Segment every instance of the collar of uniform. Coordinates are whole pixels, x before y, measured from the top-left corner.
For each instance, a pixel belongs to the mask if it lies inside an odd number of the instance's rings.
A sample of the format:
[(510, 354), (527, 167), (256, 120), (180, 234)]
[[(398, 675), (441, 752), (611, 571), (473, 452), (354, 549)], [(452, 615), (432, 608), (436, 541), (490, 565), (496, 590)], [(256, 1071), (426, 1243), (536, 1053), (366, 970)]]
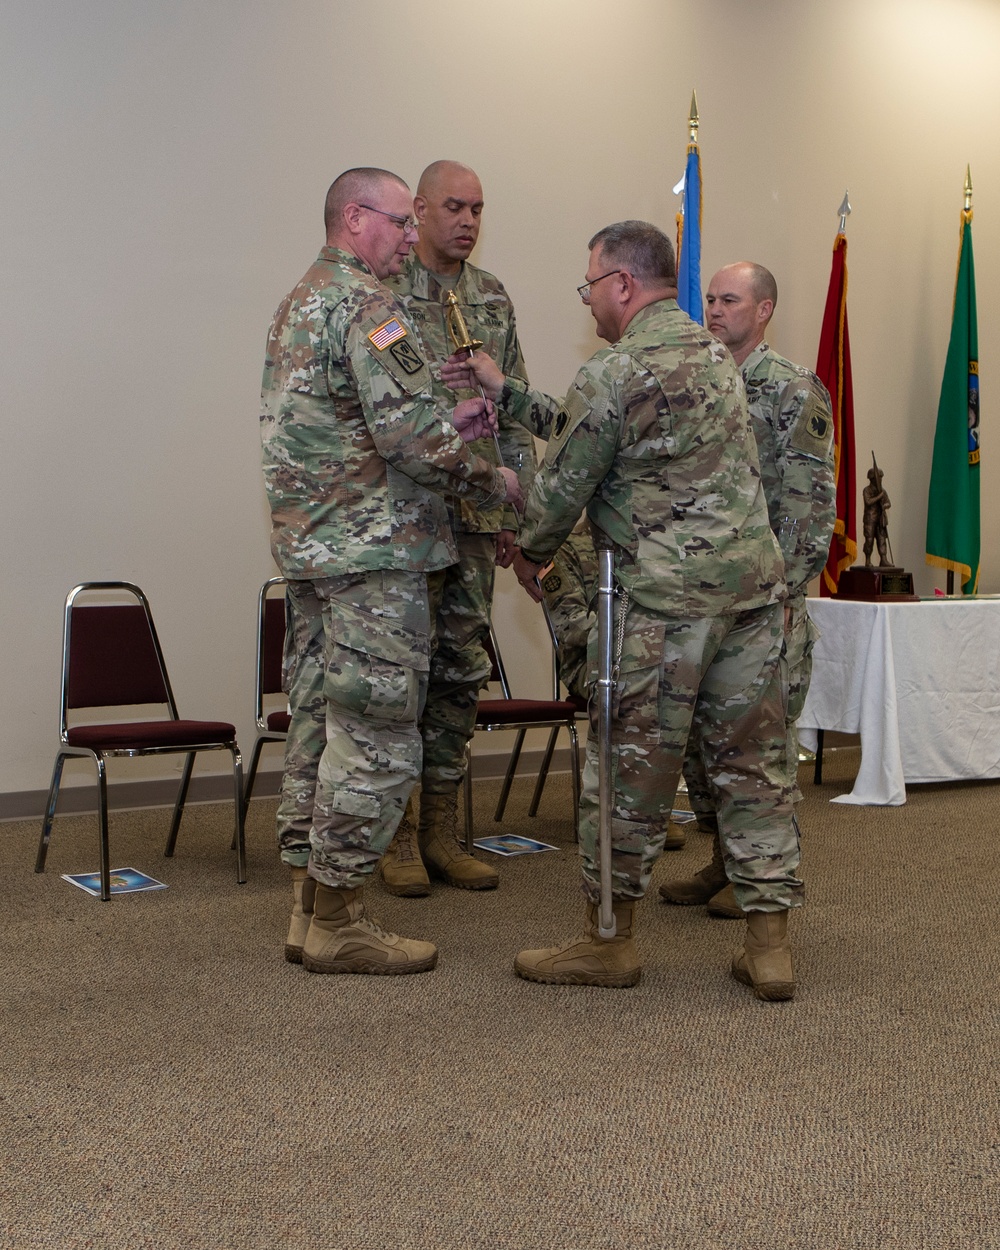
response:
[[(407, 273), (409, 277), (410, 291), (414, 297), (436, 303), (444, 302), (442, 288), (432, 271), (425, 266), (416, 253), (412, 252), (407, 262)], [(453, 289), (459, 302), (466, 306), (480, 305), (487, 302), (476, 279), (477, 269), (468, 262), (463, 261), (457, 281)]]
[(766, 341), (761, 341), (747, 356), (740, 367), (744, 382), (748, 381), (756, 369), (771, 351)]
[(651, 318), (663, 313), (680, 312), (679, 306), (675, 298), (665, 298), (644, 306), (631, 319), (618, 341), (623, 342), (631, 335), (640, 331), (645, 322)]
[(363, 260), (346, 250), (329, 246), (323, 246), (318, 259), (331, 263), (341, 263), (352, 269), (357, 270), (374, 277), (374, 273)]

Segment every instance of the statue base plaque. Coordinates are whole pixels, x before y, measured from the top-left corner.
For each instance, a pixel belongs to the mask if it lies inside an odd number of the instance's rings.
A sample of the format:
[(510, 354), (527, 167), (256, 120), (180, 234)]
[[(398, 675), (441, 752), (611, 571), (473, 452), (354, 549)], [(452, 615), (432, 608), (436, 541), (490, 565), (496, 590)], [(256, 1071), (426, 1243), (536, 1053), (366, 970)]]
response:
[(836, 598), (852, 600), (888, 602), (916, 602), (920, 599), (913, 591), (913, 575), (899, 566), (873, 566), (857, 565), (841, 572)]

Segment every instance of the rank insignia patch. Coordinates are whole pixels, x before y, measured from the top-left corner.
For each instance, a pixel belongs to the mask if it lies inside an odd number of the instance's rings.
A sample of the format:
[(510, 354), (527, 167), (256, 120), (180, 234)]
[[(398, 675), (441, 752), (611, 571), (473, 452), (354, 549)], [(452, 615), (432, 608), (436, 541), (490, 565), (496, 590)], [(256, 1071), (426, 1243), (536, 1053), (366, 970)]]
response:
[(415, 351), (408, 341), (394, 342), (390, 349), (390, 353), (405, 372), (410, 375), (420, 372), (424, 367), (424, 361)]
[(392, 318), (373, 330), (368, 336), (373, 345), (380, 351), (406, 337), (407, 331), (396, 318)]

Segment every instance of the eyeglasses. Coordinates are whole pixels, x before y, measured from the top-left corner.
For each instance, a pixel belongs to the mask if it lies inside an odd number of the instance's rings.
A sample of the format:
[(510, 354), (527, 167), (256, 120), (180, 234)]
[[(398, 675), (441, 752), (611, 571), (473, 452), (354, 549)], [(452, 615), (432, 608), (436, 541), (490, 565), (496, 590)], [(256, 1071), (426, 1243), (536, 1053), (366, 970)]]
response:
[(358, 206), (387, 217), (402, 231), (410, 230), (415, 231), (417, 227), (417, 221), (411, 216), (402, 217), (368, 205), (359, 203)]
[(576, 288), (581, 298), (584, 303), (589, 303), (590, 299), (590, 289), (595, 283), (600, 281), (609, 276), (620, 273), (621, 269), (616, 269), (600, 276)]

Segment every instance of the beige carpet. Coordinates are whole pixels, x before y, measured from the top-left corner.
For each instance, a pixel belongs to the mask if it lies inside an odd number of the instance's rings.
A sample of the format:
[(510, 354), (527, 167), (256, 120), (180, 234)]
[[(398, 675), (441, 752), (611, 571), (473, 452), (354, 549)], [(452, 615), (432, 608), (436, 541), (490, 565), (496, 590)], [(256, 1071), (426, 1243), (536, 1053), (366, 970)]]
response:
[[(254, 803), (249, 825), (249, 884), (237, 888), (226, 806), (191, 808), (173, 861), (160, 858), (169, 812), (117, 813), (112, 821), (112, 865), (139, 867), (169, 883), (169, 890), (99, 902), (59, 878), (60, 872), (96, 869), (96, 822), (88, 817), (57, 818), (46, 875), (33, 874), (36, 823), (0, 825), (0, 856), (8, 888), (1, 927), (3, 1015), (0, 1247), (182, 1248), (606, 1250), (681, 1247), (699, 1250), (985, 1249), (1000, 1245), (997, 784), (913, 788), (905, 808), (863, 809), (829, 804), (857, 770), (856, 751), (828, 753), (825, 787), (815, 791), (803, 770), (808, 905), (793, 923), (801, 990), (793, 1004), (761, 1004), (727, 974), (742, 925), (646, 899), (637, 927), (645, 975), (633, 991), (541, 987), (513, 977), (515, 950), (571, 935), (582, 916), (567, 778), (551, 779), (537, 820), (525, 817), (531, 786), (519, 783), (502, 829), (556, 842), (557, 852), (500, 861), (501, 889), (480, 895), (438, 887), (428, 900), (399, 900), (373, 887), (374, 911), (386, 925), (441, 945), (438, 970), (410, 978), (316, 977), (281, 960), (290, 893), (272, 845), (274, 801)], [(654, 881), (693, 870), (707, 859), (706, 839), (695, 834), (686, 849), (661, 859)], [(490, 817), (496, 785), (477, 786), (480, 832), (498, 832)]]

